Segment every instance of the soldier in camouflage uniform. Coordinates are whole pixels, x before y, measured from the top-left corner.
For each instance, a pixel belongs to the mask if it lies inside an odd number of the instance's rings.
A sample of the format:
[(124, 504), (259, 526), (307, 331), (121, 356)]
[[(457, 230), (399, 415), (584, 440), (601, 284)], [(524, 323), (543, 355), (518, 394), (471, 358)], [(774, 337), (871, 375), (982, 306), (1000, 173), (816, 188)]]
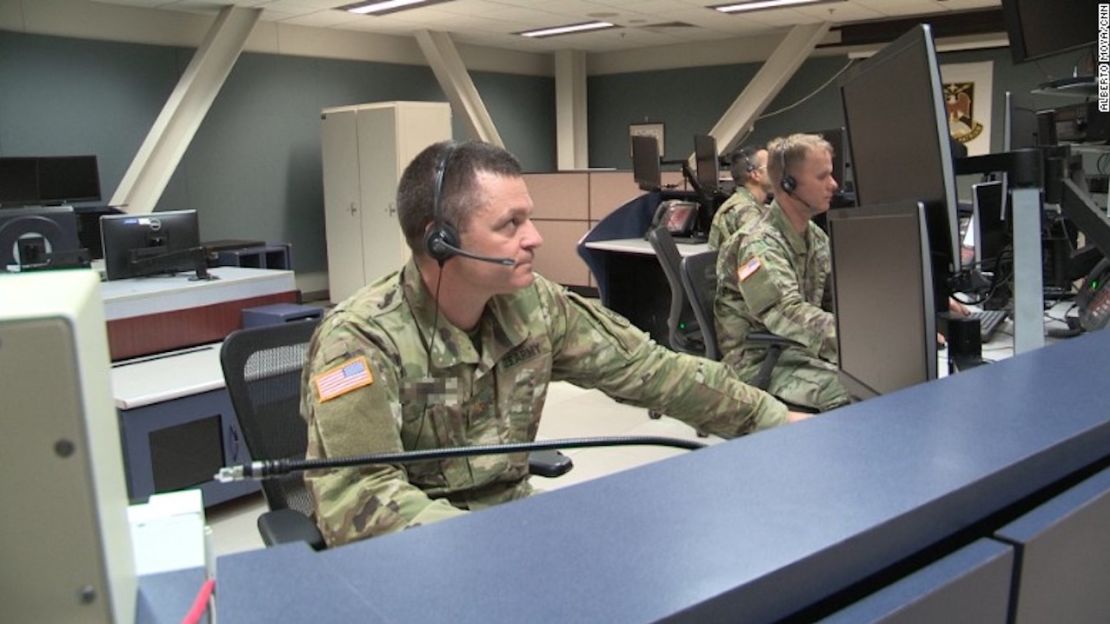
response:
[(772, 374), (768, 392), (786, 402), (823, 411), (848, 403), (849, 399), (837, 376), (837, 346), (829, 280), (831, 269), (828, 237), (811, 219), (827, 210), (838, 183), (832, 177), (832, 148), (823, 138), (814, 135), (795, 135), (769, 143), (769, 174), (776, 187), (782, 190), (763, 217), (731, 236), (719, 253), (717, 268), (718, 280), (714, 314), (723, 361), (735, 369), (743, 381), (753, 380), (766, 354), (766, 347), (746, 344), (749, 332), (769, 332), (795, 341), (802, 346), (785, 348)]
[[(401, 270), (365, 287), (335, 308), (322, 322), (311, 343), (303, 378), (302, 413), (308, 424), (308, 458), (324, 458), (383, 452), (533, 441), (550, 380), (562, 380), (604, 391), (613, 398), (680, 417), (699, 429), (729, 438), (801, 418), (770, 396), (742, 383), (724, 365), (662, 349), (626, 320), (532, 273), (532, 258), (543, 240), (529, 218), (533, 207), (516, 160), (504, 150), (480, 143), (437, 144), (426, 149), (405, 169), (398, 191), (398, 213), (413, 257)], [(526, 453), (310, 472), (305, 479), (315, 502), (317, 524), (331, 546), (443, 519), (526, 496), (531, 492)], [(456, 256), (437, 262), (426, 245), (426, 233), (443, 223), (461, 225), (454, 246), (487, 256), (511, 258), (512, 267)]]
[(710, 249), (719, 249), (731, 235), (745, 225), (753, 222), (768, 210), (764, 203), (772, 188), (767, 171), (767, 149), (760, 149), (753, 151), (744, 147), (733, 152), (730, 161), (730, 170), (736, 185), (735, 191), (718, 209), (713, 219), (707, 241)]

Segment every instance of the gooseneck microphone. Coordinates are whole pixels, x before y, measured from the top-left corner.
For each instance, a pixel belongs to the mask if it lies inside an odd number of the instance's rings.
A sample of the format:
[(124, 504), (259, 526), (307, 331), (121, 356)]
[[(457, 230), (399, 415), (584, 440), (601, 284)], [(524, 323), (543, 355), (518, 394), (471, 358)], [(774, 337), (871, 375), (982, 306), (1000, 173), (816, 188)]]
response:
[(707, 446), (699, 442), (676, 438), (653, 436), (616, 436), (549, 440), (535, 442), (438, 448), (410, 451), (370, 454), (355, 457), (299, 460), (293, 459), (259, 460), (246, 464), (221, 468), (214, 478), (220, 482), (230, 482), (251, 479), (265, 479), (302, 471), (382, 464), (394, 464), (483, 455), (593, 447), (643, 445), (665, 446), (689, 450), (695, 450)]
[(480, 261), (492, 263), (510, 267), (516, 266), (516, 261), (511, 258), (486, 256), (472, 253), (451, 244), (442, 238), (433, 236), (427, 242), (429, 248), (432, 253), (433, 257), (438, 257), (436, 253), (446, 257), (456, 255)]

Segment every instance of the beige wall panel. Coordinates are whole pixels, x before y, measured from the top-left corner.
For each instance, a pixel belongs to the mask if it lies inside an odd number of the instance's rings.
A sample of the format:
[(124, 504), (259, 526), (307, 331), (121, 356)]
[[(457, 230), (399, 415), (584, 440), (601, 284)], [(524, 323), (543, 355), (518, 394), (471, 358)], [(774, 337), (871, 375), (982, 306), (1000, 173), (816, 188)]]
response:
[(585, 220), (589, 218), (589, 174), (585, 172), (568, 172), (564, 173), (530, 173), (523, 175), (534, 204), (533, 219)]
[(588, 222), (544, 221), (538, 220), (534, 222), (544, 240), (543, 246), (536, 251), (535, 270), (545, 277), (560, 284), (582, 286), (588, 285), (589, 271), (585, 263), (578, 255), (576, 249), (577, 243), (587, 232)]

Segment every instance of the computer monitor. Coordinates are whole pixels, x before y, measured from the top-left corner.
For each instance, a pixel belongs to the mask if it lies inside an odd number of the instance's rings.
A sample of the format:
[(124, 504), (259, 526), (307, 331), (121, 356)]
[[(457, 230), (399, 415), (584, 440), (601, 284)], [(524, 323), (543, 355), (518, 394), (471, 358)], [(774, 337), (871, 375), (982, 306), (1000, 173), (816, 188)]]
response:
[(99, 201), (101, 197), (97, 159), (95, 155), (44, 157), (39, 159), (39, 186), (40, 200), (47, 204), (86, 201)]
[(1094, 44), (1098, 30), (1098, 0), (1002, 0), (1003, 16), (1014, 62), (1019, 63), (1027, 62)]
[(719, 163), (716, 139), (710, 135), (694, 135), (695, 153), (695, 169), (697, 182), (704, 194), (711, 196), (719, 190)]
[(928, 238), (926, 208), (920, 202), (898, 202), (830, 211), (829, 220), (835, 316), (841, 382), (852, 397), (864, 399), (937, 378), (936, 312)]
[[(199, 230), (196, 210), (182, 210), (136, 215), (127, 214), (102, 216), (100, 222), (105, 271), (108, 280), (113, 280), (198, 269), (194, 257), (188, 251), (199, 248)], [(137, 263), (145, 260), (151, 261), (159, 256), (169, 258), (166, 262), (152, 262), (147, 266)]]
[(934, 268), (936, 303), (946, 309), (949, 276), (960, 270), (957, 204), (950, 137), (935, 48), (930, 27), (921, 23), (857, 66), (841, 86), (858, 206), (908, 201), (925, 203)]
[(1003, 151), (1007, 152), (1019, 149), (1036, 147), (1043, 144), (1039, 142), (1039, 128), (1037, 111), (1027, 106), (1023, 106), (1008, 90), (1005, 94), (1005, 107), (1003, 145)]
[(632, 155), (634, 179), (640, 189), (648, 192), (660, 190), (662, 183), (660, 157), (658, 143), (654, 137), (645, 135), (633, 135), (632, 140)]
[(0, 208), (38, 203), (39, 199), (38, 182), (38, 159), (31, 157), (0, 157)]
[(23, 265), (39, 266), (49, 264), (64, 252), (76, 252), (79, 247), (77, 231), (77, 220), (72, 208), (68, 206), (43, 207), (38, 205), (25, 207), (0, 210), (0, 272)]
[(47, 205), (84, 201), (97, 201), (101, 199), (97, 158), (93, 155), (75, 156), (33, 157), (10, 157), (0, 158), (0, 206)]
[(1005, 190), (1001, 181), (992, 181), (972, 185), (973, 203), (973, 215), (972, 223), (976, 263), (983, 271), (993, 271), (997, 269), (996, 264), (1002, 251), (1011, 237), (1008, 229), (1009, 219), (1006, 213)]
[(99, 278), (93, 270), (40, 272), (0, 277), (0, 376), (4, 385), (4, 414), (0, 421), (0, 454), (7, 470), (0, 482), (0, 496), (9, 510), (0, 515), (0, 531), (5, 537), (0, 592), (8, 622), (135, 622), (137, 598), (135, 565), (127, 518), (128, 503), (119, 421), (112, 395), (108, 341)]

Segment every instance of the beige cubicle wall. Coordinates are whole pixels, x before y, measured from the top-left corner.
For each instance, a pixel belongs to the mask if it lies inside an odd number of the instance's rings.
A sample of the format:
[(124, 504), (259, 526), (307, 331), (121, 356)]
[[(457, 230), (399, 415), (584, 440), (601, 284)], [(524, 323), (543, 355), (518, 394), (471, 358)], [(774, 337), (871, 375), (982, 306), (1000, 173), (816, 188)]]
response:
[[(554, 281), (567, 286), (595, 287), (587, 266), (577, 254), (577, 243), (594, 225), (621, 206), (643, 194), (634, 182), (631, 171), (575, 171), (544, 173), (527, 173), (524, 177), (534, 204), (533, 220), (544, 239), (544, 246), (538, 251), (535, 264), (537, 272)], [(680, 172), (663, 172), (664, 185), (681, 185), (683, 181)]]

